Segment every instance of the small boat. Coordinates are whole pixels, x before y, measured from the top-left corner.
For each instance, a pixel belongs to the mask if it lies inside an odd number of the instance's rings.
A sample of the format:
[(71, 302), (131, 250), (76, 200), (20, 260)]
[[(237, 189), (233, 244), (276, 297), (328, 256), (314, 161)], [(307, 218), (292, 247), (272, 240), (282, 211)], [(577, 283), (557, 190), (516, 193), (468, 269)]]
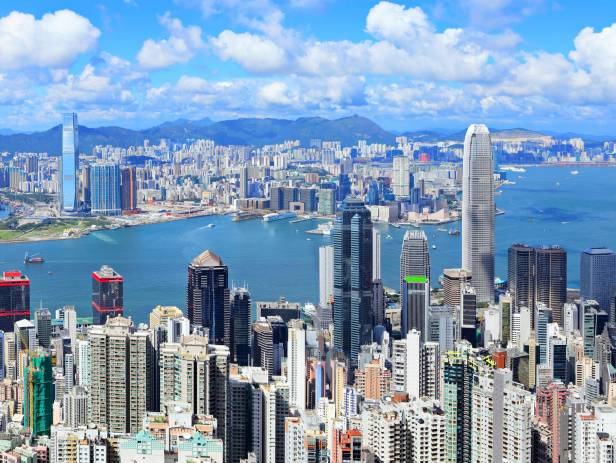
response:
[(42, 263), (44, 262), (44, 258), (36, 254), (30, 255), (26, 253), (24, 258), (24, 262), (25, 264), (38, 263)]
[(580, 173), (578, 172), (580, 171), (574, 170), (569, 173), (572, 175), (577, 175)]
[(51, 271), (46, 272), (49, 274), (47, 275), (51, 275), (54, 273)]
[(436, 229), (441, 232), (445, 232), (448, 231), (444, 228), (440, 227)]
[(400, 228), (401, 226), (401, 225), (397, 223), (396, 223), (389, 224), (393, 227), (396, 228)]
[(215, 226), (215, 224), (211, 223), (206, 226), (208, 228), (214, 228)]
[(392, 236), (388, 234), (386, 237), (386, 239), (393, 239), (393, 237)]
[(460, 230), (455, 228), (450, 228), (448, 232), (449, 235), (452, 236), (460, 235)]
[(433, 249), (437, 249), (437, 246), (433, 244), (431, 247)]

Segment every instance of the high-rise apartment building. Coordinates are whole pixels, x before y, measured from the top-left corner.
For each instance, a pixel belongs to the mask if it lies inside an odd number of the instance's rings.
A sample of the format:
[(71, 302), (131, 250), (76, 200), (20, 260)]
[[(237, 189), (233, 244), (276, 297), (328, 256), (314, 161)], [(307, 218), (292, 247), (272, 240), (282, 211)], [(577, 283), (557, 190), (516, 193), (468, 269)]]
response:
[(580, 266), (580, 297), (584, 300), (596, 300), (601, 308), (607, 311), (611, 309), (610, 298), (616, 290), (616, 253), (610, 249), (606, 248), (591, 248), (582, 252)]
[(114, 317), (123, 315), (124, 306), (123, 295), (124, 278), (109, 266), (103, 265), (100, 270), (92, 272), (92, 297), (93, 323), (97, 325), (104, 325), (108, 317)]
[(345, 353), (352, 367), (356, 366), (360, 346), (370, 341), (373, 326), (372, 299), (372, 277), (373, 273), (372, 250), (373, 229), (370, 213), (361, 200), (348, 198), (343, 203), (341, 211), (337, 215), (332, 233), (334, 248), (334, 303), (333, 312), (334, 326), (333, 345)]
[(142, 429), (143, 420), (151, 398), (151, 379), (152, 350), (149, 331), (135, 329), (130, 319), (119, 316), (107, 319), (106, 324), (93, 326), (88, 334), (90, 349), (90, 389), (91, 422), (100, 426), (106, 426), (110, 432), (123, 433), (136, 433)]
[(393, 164), (392, 187), (393, 193), (397, 200), (408, 200), (410, 197), (410, 191), (412, 187), (412, 177), (410, 169), (409, 159), (405, 156), (393, 156)]
[(472, 462), (510, 462), (530, 463), (532, 454), (531, 437), (532, 393), (513, 383), (511, 370), (505, 369), (497, 369), (491, 374), (485, 373), (478, 375), (478, 383), (473, 386), (472, 393), (471, 439)]
[(78, 128), (77, 113), (67, 113), (63, 114), (62, 135), (62, 155), (59, 183), (60, 211), (69, 213), (77, 211), (79, 206), (78, 201), (78, 189), (77, 172), (79, 167)]
[(230, 292), (228, 284), (228, 267), (224, 265), (220, 257), (207, 249), (192, 261), (188, 268), (187, 303), (188, 317), (192, 325), (207, 328), (209, 332), (210, 343), (230, 346), (231, 328), (230, 305)]
[(288, 326), (287, 369), (287, 375), (289, 386), (289, 405), (299, 410), (305, 410), (306, 406), (306, 391), (307, 377), (306, 354), (306, 332), (303, 321), (299, 320), (294, 320), (289, 322)]
[(90, 166), (91, 209), (92, 215), (120, 215), (122, 212), (122, 199), (121, 192), (122, 192), (120, 168), (117, 164), (106, 162), (102, 162)]
[(494, 163), (490, 135), (486, 126), (481, 124), (471, 124), (467, 130), (464, 142), (463, 171), (462, 230), (462, 268), (469, 270), (472, 274), (473, 284), (477, 292), (477, 300), (482, 303), (494, 301), (494, 222), (495, 214), (494, 191)]
[(12, 332), (15, 322), (21, 320), (30, 318), (30, 281), (27, 276), (18, 271), (4, 271), (0, 280), (0, 330), (7, 332)]

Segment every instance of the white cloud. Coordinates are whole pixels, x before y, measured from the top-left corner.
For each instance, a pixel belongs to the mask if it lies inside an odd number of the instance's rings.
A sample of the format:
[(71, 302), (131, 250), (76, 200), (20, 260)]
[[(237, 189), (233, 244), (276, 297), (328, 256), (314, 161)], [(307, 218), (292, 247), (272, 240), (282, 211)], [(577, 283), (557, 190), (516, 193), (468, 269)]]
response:
[(0, 19), (0, 69), (7, 70), (19, 70), (33, 67), (54, 69), (68, 67), (83, 53), (90, 51), (96, 47), (100, 32), (88, 19), (70, 10), (65, 9), (43, 15), (40, 19), (36, 19), (33, 15), (14, 11)]
[(166, 28), (170, 35), (167, 39), (157, 41), (152, 39), (147, 39), (138, 53), (137, 58), (138, 63), (145, 69), (160, 69), (168, 67), (172, 65), (185, 63), (191, 60), (198, 51), (202, 49), (204, 45), (201, 35), (201, 28), (197, 26), (189, 26), (185, 27), (179, 19), (171, 17), (170, 13), (166, 12), (160, 19), (160, 23)]
[(236, 33), (230, 30), (226, 30), (220, 33), (218, 37), (211, 38), (210, 42), (218, 56), (224, 60), (231, 60), (235, 61), (247, 70), (254, 72), (275, 72), (281, 70), (286, 64), (285, 51), (273, 41), (265, 37), (249, 33)]

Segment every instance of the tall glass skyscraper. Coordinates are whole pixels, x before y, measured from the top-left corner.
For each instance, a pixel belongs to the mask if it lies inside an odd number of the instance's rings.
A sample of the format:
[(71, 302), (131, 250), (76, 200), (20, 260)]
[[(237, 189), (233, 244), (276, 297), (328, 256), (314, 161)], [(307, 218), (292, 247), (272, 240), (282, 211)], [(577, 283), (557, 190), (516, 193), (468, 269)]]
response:
[(99, 163), (91, 166), (90, 171), (91, 207), (91, 213), (101, 215), (119, 215), (122, 213), (121, 190), (121, 173), (118, 165), (111, 163)]
[(494, 192), (493, 157), (490, 135), (487, 127), (482, 124), (471, 124), (467, 130), (464, 142), (463, 169), (462, 233), (462, 267), (472, 273), (473, 285), (476, 289), (478, 302), (494, 302), (494, 219), (495, 215)]
[(410, 276), (416, 276), (420, 275), (430, 279), (430, 258), (427, 238), (425, 232), (418, 230), (406, 231), (403, 241), (400, 258), (400, 279), (401, 287), (405, 277)]
[(610, 249), (606, 248), (591, 248), (582, 252), (580, 266), (580, 281), (581, 279), (580, 295), (583, 300), (593, 299), (597, 301), (600, 307), (606, 311), (610, 309), (610, 297), (616, 288), (616, 253)]
[(79, 166), (78, 139), (78, 122), (76, 113), (63, 113), (62, 140), (62, 155), (59, 184), (60, 192), (60, 204), (62, 212), (75, 212), (78, 208), (78, 188), (77, 173)]
[(372, 301), (373, 249), (373, 228), (370, 212), (359, 199), (348, 198), (343, 201), (341, 210), (337, 215), (332, 233), (334, 248), (334, 305), (333, 309), (334, 331), (334, 346), (345, 353), (353, 370), (357, 365), (357, 358), (361, 345), (370, 342), (373, 325)]

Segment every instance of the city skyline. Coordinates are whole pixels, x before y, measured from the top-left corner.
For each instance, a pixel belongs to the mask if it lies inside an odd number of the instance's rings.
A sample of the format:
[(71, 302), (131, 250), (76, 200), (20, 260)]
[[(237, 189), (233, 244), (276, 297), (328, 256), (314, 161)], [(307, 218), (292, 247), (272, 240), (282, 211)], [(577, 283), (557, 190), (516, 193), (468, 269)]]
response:
[[(368, 115), (390, 131), (436, 128), (459, 129), (476, 120), (498, 127), (528, 127), (540, 130), (559, 130), (598, 134), (609, 133), (615, 117), (611, 105), (616, 97), (615, 85), (608, 77), (616, 64), (609, 45), (616, 40), (615, 5), (598, 1), (590, 9), (572, 0), (555, 3), (540, 0), (491, 2), (475, 0), (433, 2), (350, 2), (327, 0), (252, 0), (244, 2), (225, 0), (139, 2), (134, 0), (116, 0), (103, 5), (84, 5), (74, 1), (61, 3), (5, 2), (0, 9), (0, 32), (7, 37), (0, 52), (0, 72), (5, 86), (0, 113), (5, 129), (34, 130), (50, 127), (62, 112), (77, 110), (84, 125), (116, 125), (141, 128), (181, 117), (196, 119), (207, 117), (219, 120), (250, 116), (295, 118), (302, 116), (342, 117), (353, 114)], [(43, 54), (32, 45), (34, 36), (47, 45)], [(51, 40), (56, 30), (64, 30), (63, 40)], [(347, 20), (335, 20), (342, 12)]]

